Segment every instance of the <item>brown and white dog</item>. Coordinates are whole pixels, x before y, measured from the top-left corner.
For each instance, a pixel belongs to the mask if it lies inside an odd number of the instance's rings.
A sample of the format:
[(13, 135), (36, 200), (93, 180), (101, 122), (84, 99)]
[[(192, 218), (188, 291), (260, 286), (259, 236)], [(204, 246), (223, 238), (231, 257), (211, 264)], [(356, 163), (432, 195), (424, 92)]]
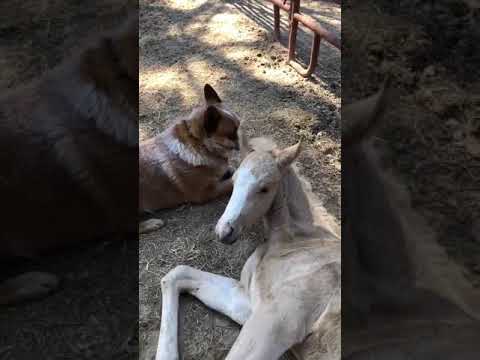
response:
[[(216, 198), (229, 194), (232, 190), (231, 172), (229, 168), (229, 156), (232, 151), (239, 148), (238, 133), (240, 122), (239, 118), (227, 109), (216, 92), (210, 85), (206, 84), (204, 88), (205, 104), (194, 109), (188, 116), (180, 118), (171, 126), (158, 135), (140, 143), (139, 156), (140, 177), (139, 182), (139, 212), (150, 212), (160, 209), (171, 208), (184, 203), (204, 203)], [(158, 218), (140, 224), (140, 231), (145, 232), (153, 230), (164, 224)]]
[[(9, 269), (6, 264), (16, 257), (37, 257), (71, 245), (112, 238), (111, 234), (124, 235), (137, 230), (138, 144), (138, 17), (136, 12), (127, 22), (113, 32), (104, 34), (65, 62), (32, 82), (2, 95), (0, 100), (0, 198), (4, 209), (0, 231), (0, 268), (0, 305), (43, 295), (57, 286), (56, 276), (42, 273), (29, 273), (3, 281)], [(22, 216), (26, 209), (32, 216)]]

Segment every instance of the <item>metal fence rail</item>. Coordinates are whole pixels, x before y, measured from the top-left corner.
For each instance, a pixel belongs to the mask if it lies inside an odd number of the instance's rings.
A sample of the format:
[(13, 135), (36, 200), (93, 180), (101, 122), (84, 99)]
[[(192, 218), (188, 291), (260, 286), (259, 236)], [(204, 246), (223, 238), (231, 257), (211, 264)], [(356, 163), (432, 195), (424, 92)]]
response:
[[(300, 12), (300, 4), (301, 0), (290, 0), (290, 4), (285, 0), (267, 0), (273, 4), (274, 14), (274, 35), (276, 40), (279, 41), (281, 36), (280, 31), (280, 10), (287, 12), (289, 17), (288, 63), (300, 74), (304, 77), (309, 77), (314, 71), (318, 62), (319, 51), (322, 38), (323, 39), (338, 49), (342, 49), (340, 41), (334, 34), (323, 27), (313, 18)], [(312, 43), (309, 66), (306, 69), (296, 61), (296, 42), (299, 23), (312, 31), (314, 36)]]

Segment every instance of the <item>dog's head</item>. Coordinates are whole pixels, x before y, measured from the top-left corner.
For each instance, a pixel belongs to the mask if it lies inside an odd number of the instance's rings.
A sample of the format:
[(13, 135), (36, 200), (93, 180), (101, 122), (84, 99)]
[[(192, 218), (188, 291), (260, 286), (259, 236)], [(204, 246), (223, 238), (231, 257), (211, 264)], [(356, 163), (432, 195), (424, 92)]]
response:
[(208, 83), (204, 87), (205, 104), (196, 110), (193, 114), (192, 131), (195, 137), (200, 138), (209, 151), (219, 155), (223, 155), (228, 153), (233, 150), (239, 150), (239, 144), (238, 129), (240, 124), (240, 120), (234, 113), (227, 109), (214, 89)]

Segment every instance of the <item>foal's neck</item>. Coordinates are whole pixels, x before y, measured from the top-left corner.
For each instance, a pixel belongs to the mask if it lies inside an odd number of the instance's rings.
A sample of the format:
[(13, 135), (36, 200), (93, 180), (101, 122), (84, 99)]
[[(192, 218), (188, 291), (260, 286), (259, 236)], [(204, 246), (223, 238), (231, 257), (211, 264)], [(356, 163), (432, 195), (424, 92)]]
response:
[(298, 235), (307, 234), (313, 230), (313, 217), (308, 197), (303, 188), (301, 182), (293, 168), (289, 168), (283, 178), (271, 207), (265, 217), (265, 222), (269, 233), (269, 237), (290, 239)]

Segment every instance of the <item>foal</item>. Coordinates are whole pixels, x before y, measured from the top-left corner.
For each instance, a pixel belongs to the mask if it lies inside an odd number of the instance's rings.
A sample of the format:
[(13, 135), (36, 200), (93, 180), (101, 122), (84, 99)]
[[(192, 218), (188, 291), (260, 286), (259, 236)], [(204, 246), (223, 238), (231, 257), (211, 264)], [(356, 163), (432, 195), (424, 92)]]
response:
[(227, 207), (214, 230), (222, 243), (232, 244), (246, 228), (263, 218), (268, 236), (266, 242), (258, 246), (243, 267), (240, 281), (205, 272), (186, 266), (177, 266), (162, 279), (162, 318), (156, 360), (178, 360), (178, 346), (177, 335), (179, 294), (185, 292), (195, 296), (207, 306), (228, 316), (243, 327), (227, 357), (228, 360), (261, 360), (278, 359), (289, 349), (298, 357), (314, 353), (314, 359), (340, 359), (340, 238), (325, 210), (299, 177), (291, 165), (300, 152), (300, 143), (280, 151), (267, 139), (253, 139), (251, 149), (246, 144), (242, 146), (246, 156), (234, 176), (234, 189)]

